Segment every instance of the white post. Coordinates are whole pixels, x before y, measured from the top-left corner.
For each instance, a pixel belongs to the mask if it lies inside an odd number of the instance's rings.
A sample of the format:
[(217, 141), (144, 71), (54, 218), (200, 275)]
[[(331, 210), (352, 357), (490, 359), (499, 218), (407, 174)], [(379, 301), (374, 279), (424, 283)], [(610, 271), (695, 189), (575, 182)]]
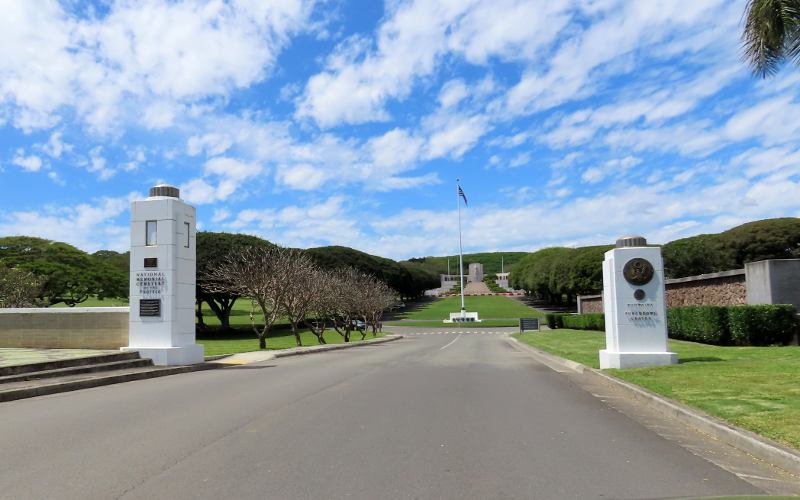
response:
[(131, 206), (130, 297), (129, 345), (121, 349), (139, 351), (143, 357), (150, 358), (157, 365), (183, 365), (204, 362), (204, 347), (195, 343), (196, 229), (196, 209), (179, 199), (179, 190), (173, 186), (159, 185), (150, 189), (150, 195), (146, 200), (133, 202)]
[(461, 230), (460, 204), (459, 183), (460, 179), (457, 179), (457, 199), (458, 223), (459, 245), (459, 267), (461, 294), (461, 314), (463, 318), (465, 311), (464, 290), (463, 258), (463, 252)]
[(646, 240), (641, 237), (625, 237), (618, 240), (616, 248), (606, 252), (603, 264), (603, 300), (606, 330), (606, 349), (599, 351), (600, 368), (623, 368), (677, 364), (677, 353), (668, 352), (663, 261), (659, 247), (646, 246)]

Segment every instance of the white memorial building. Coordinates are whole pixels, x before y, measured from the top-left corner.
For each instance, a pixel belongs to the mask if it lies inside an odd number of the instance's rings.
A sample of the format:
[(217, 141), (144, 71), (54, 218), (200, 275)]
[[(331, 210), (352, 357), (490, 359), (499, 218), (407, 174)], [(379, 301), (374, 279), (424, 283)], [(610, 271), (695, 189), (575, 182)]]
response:
[(143, 357), (151, 358), (156, 365), (184, 365), (204, 362), (204, 347), (195, 343), (196, 209), (182, 201), (177, 188), (167, 185), (159, 185), (150, 189), (149, 197), (145, 200), (133, 202), (131, 208), (130, 299), (129, 345), (122, 350), (138, 350)]

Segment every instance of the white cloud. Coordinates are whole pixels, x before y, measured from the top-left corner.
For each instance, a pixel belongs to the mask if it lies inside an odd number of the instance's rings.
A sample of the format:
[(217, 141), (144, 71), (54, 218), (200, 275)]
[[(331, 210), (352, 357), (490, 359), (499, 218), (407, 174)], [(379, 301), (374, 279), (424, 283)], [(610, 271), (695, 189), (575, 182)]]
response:
[[(309, 79), (304, 92), (297, 101), (297, 116), (312, 118), (319, 126), (330, 127), (342, 123), (358, 123), (387, 120), (389, 115), (384, 106), (388, 99), (405, 99), (417, 81), (435, 72), (437, 65), (444, 55), (452, 52), (473, 63), (485, 64), (490, 57), (505, 59), (525, 59), (534, 56), (540, 48), (553, 41), (570, 16), (565, 14), (567, 2), (540, 2), (512, 0), (455, 2), (443, 0), (417, 0), (409, 2), (389, 4), (386, 20), (377, 30), (374, 50), (364, 38), (351, 38), (345, 41), (329, 59), (324, 70)], [(453, 105), (459, 96), (445, 93), (442, 97), (442, 105)]]
[(38, 172), (42, 167), (43, 163), (40, 157), (33, 155), (25, 156), (23, 150), (18, 150), (16, 156), (10, 161), (15, 165), (21, 168), (26, 171), (31, 172)]
[(379, 168), (385, 168), (392, 172), (396, 170), (392, 167), (408, 165), (417, 160), (423, 141), (421, 138), (412, 136), (405, 130), (396, 128), (381, 136), (370, 139), (368, 147), (371, 151), (372, 163)]
[(207, 204), (219, 201), (225, 201), (232, 196), (247, 182), (259, 176), (265, 171), (260, 164), (244, 162), (230, 157), (216, 157), (210, 159), (204, 164), (203, 177), (189, 180), (180, 186), (183, 198), (191, 203), (202, 204)]
[(147, 127), (162, 128), (171, 124), (180, 105), (201, 100), (211, 96), (223, 96), (266, 78), (291, 35), (307, 28), (311, 4), (295, 0), (267, 2), (163, 2), (155, 0), (144, 2), (113, 2), (105, 15), (80, 19), (65, 11), (58, 2), (45, 0), (41, 2), (9, 2), (4, 5), (0, 27), (0, 107), (5, 106), (15, 126), (26, 130), (50, 127), (60, 121), (63, 108), (72, 108), (95, 130), (104, 131), (119, 124), (119, 120), (142, 121)]
[(84, 203), (72, 206), (50, 206), (40, 211), (16, 211), (0, 212), (0, 234), (35, 236), (57, 241), (63, 241), (90, 252), (102, 249), (122, 251), (129, 249), (129, 227), (127, 221), (120, 221), (119, 216), (128, 210), (131, 200), (140, 197), (136, 192), (127, 196), (114, 198), (103, 198), (91, 203)]

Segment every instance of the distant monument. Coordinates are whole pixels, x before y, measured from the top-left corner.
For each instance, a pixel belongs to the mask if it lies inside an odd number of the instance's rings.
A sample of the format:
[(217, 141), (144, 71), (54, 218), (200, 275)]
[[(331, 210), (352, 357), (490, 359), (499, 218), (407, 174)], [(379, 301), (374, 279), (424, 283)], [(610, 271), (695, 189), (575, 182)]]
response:
[(204, 347), (195, 343), (195, 321), (196, 223), (195, 208), (181, 201), (178, 188), (167, 185), (159, 185), (150, 189), (149, 197), (145, 200), (133, 202), (131, 208), (130, 297), (129, 345), (121, 349), (139, 351), (143, 357), (151, 358), (156, 365), (183, 365), (204, 362)]
[(482, 263), (469, 263), (468, 282), (474, 283), (478, 283), (483, 282), (484, 276), (484, 271)]
[(677, 364), (677, 353), (667, 352), (667, 331), (663, 264), (660, 247), (648, 247), (643, 237), (631, 236), (618, 239), (616, 248), (606, 252), (603, 264), (603, 298), (606, 334), (606, 349), (599, 351), (600, 368), (625, 368)]

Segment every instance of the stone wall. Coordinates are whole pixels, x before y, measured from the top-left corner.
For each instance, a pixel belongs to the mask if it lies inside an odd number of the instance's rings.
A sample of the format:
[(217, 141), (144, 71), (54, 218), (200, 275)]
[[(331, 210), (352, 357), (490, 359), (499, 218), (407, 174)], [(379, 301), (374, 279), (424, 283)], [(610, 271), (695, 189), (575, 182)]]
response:
[(676, 279), (668, 279), (665, 284), (667, 301), (667, 307), (697, 306), (704, 305), (727, 306), (747, 304), (747, 291), (744, 269)]
[[(708, 305), (729, 306), (747, 304), (747, 292), (745, 270), (741, 269), (675, 279), (667, 279), (665, 283), (667, 307), (674, 307)], [(598, 313), (603, 312), (603, 306), (602, 295), (586, 295), (578, 297), (578, 313)]]
[(117, 349), (128, 345), (129, 317), (129, 307), (124, 307), (78, 308), (36, 308), (0, 309), (0, 348), (48, 348)]
[(597, 313), (604, 313), (602, 295), (586, 295), (584, 296), (578, 296), (578, 314)]

